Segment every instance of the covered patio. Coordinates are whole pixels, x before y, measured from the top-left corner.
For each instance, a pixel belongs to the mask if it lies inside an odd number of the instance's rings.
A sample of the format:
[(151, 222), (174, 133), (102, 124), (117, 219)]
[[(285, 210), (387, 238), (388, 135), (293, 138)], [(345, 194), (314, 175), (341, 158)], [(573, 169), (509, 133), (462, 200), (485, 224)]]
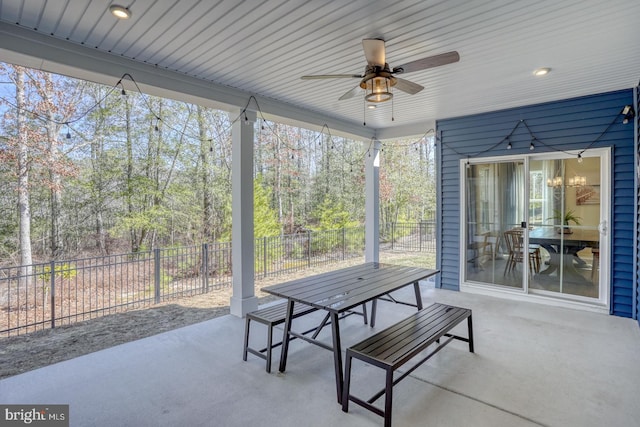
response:
[[(0, 381), (0, 404), (69, 403), (71, 426), (265, 425), (270, 426), (382, 425), (379, 417), (353, 404), (347, 414), (336, 404), (331, 354), (298, 340), (290, 345), (287, 373), (264, 373), (264, 361), (253, 357), (242, 362), (243, 315), (255, 309), (252, 196), (254, 125), (260, 117), (363, 140), (366, 205), (366, 261), (378, 261), (379, 157), (382, 140), (435, 135), (439, 178), (437, 281), (423, 283), (423, 300), (470, 308), (474, 315), (475, 354), (469, 353), (463, 343), (452, 343), (395, 388), (394, 423), (399, 426), (630, 426), (640, 421), (640, 329), (638, 325), (638, 145), (637, 116), (611, 141), (597, 136), (624, 105), (638, 104), (637, 86), (640, 68), (637, 40), (640, 4), (621, 1), (540, 2), (492, 0), (486, 2), (358, 1), (221, 2), (214, 6), (205, 1), (132, 2), (128, 20), (115, 21), (104, 3), (87, 0), (59, 11), (49, 2), (11, 1), (0, 2), (0, 60), (111, 85), (126, 73), (136, 81), (120, 80), (124, 88), (219, 108), (240, 119), (233, 123), (233, 292), (230, 315), (101, 351)], [(579, 151), (595, 140), (619, 156), (618, 170), (612, 170), (612, 209), (620, 218), (610, 222), (611, 269), (604, 270), (606, 296), (596, 310), (561, 307), (564, 296), (551, 301), (537, 298), (503, 298), (466, 291), (462, 285), (460, 169), (466, 153), (490, 151), (498, 157), (530, 152), (528, 134), (493, 150), (514, 125), (539, 113), (548, 119), (540, 129), (565, 114), (573, 129), (589, 128), (591, 133), (570, 148)], [(313, 82), (300, 80), (303, 75), (363, 72), (362, 39), (384, 39), (392, 67), (453, 50), (460, 53), (460, 63), (408, 74), (407, 78), (425, 87), (418, 95), (396, 92), (393, 100), (369, 110), (363, 96), (337, 101), (359, 81)], [(363, 326), (360, 318), (347, 318), (342, 326), (345, 348), (413, 312), (412, 308), (381, 302), (375, 329)], [(383, 375), (370, 367), (358, 366), (354, 386), (368, 393), (383, 386)], [(546, 81), (532, 75), (539, 67), (551, 69)], [(535, 148), (552, 153), (555, 145)], [(581, 97), (595, 96), (590, 107)], [(566, 137), (562, 128), (552, 137)]]
[[(636, 361), (640, 349), (640, 331), (634, 321), (618, 317), (437, 289), (430, 282), (422, 282), (424, 303), (437, 302), (472, 308), (474, 316), (476, 354), (468, 353), (465, 343), (453, 343), (395, 387), (394, 425), (521, 427), (536, 426), (631, 426), (640, 418), (637, 397), (640, 393), (640, 367)], [(381, 418), (355, 405), (345, 414), (336, 403), (331, 353), (299, 341), (291, 342), (288, 367), (285, 374), (265, 372), (263, 360), (250, 356), (246, 363), (241, 358), (244, 320), (228, 314), (219, 318), (101, 351), (3, 380), (0, 385), (2, 403), (70, 403), (70, 425), (85, 426), (237, 426), (258, 425), (273, 426), (382, 425)], [(382, 386), (384, 378), (378, 370), (361, 365), (353, 384), (368, 395)], [(415, 309), (380, 302), (377, 330), (411, 313)], [(345, 343), (358, 341), (373, 332), (356, 316), (345, 319), (342, 328)], [(265, 339), (264, 329), (256, 328), (255, 340)], [(322, 336), (330, 341), (330, 334), (325, 331)]]

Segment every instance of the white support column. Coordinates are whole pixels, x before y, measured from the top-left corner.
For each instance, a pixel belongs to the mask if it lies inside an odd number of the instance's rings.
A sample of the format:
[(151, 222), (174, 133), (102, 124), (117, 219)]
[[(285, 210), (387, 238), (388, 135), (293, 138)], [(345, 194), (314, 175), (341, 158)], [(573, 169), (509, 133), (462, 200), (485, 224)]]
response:
[(365, 262), (379, 262), (379, 154), (381, 143), (376, 140), (371, 143), (365, 158), (365, 257)]
[(248, 111), (244, 113), (240, 110), (230, 112), (230, 117), (234, 119), (240, 115), (240, 119), (235, 122), (232, 127), (232, 280), (233, 292), (230, 303), (230, 314), (243, 318), (248, 312), (256, 310), (258, 306), (254, 284), (254, 256), (253, 179), (254, 129), (256, 118), (255, 112)]

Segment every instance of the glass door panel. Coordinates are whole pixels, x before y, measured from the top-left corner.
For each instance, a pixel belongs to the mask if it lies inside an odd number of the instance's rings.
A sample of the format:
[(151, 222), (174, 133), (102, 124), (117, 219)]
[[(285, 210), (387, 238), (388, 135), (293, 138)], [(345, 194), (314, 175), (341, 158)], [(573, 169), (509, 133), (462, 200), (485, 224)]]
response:
[(600, 237), (598, 227), (601, 221), (600, 214), (600, 157), (590, 157), (580, 162), (576, 159), (530, 160), (529, 165), (530, 187), (528, 240), (529, 248), (539, 262), (533, 264), (529, 284), (529, 292), (552, 293), (592, 298), (600, 298), (598, 278)]
[(521, 229), (521, 224), (525, 219), (525, 180), (523, 160), (480, 163), (466, 165), (465, 185), (466, 209), (466, 231), (463, 244), (465, 248), (464, 277), (466, 281), (483, 283), (523, 289), (526, 258), (520, 253), (524, 234), (513, 236), (509, 231)]

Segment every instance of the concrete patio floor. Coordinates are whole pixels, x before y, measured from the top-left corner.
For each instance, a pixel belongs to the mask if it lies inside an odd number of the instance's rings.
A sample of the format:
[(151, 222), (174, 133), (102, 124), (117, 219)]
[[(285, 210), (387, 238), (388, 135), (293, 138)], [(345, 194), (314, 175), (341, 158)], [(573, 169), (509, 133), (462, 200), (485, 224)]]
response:
[[(472, 308), (476, 354), (469, 353), (465, 343), (454, 341), (394, 388), (393, 426), (581, 426), (632, 426), (640, 420), (640, 329), (635, 321), (611, 316), (435, 289), (427, 283), (422, 285), (424, 303), (438, 302)], [(383, 426), (382, 418), (351, 403), (349, 413), (343, 413), (336, 401), (331, 352), (298, 340), (291, 344), (286, 374), (278, 373), (279, 348), (274, 352), (275, 363), (271, 374), (266, 374), (264, 361), (251, 355), (246, 363), (241, 360), (244, 320), (229, 315), (104, 350), (0, 381), (0, 404), (69, 404), (71, 426)], [(354, 363), (352, 392), (367, 396), (383, 387), (382, 370)], [(374, 332), (357, 315), (341, 322), (344, 347)], [(414, 311), (411, 307), (380, 302), (376, 331)], [(251, 337), (264, 341), (267, 332), (257, 324)], [(321, 334), (330, 342), (329, 328)], [(459, 333), (466, 334), (464, 324)]]

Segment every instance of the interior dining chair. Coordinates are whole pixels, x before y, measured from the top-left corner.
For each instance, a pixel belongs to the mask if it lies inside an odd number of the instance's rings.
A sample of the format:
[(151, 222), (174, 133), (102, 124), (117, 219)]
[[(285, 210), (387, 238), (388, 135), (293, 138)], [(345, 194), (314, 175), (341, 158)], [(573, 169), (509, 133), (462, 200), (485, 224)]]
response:
[(592, 282), (596, 279), (599, 266), (599, 260), (600, 256), (599, 247), (595, 247), (591, 248), (593, 258), (592, 260), (591, 277)]
[[(521, 229), (512, 229), (504, 232), (504, 239), (509, 253), (504, 273), (505, 275), (516, 267), (517, 263), (522, 263), (524, 259), (523, 242), (523, 233)], [(527, 249), (530, 272), (539, 272), (540, 270), (541, 261), (540, 246), (532, 243)]]

